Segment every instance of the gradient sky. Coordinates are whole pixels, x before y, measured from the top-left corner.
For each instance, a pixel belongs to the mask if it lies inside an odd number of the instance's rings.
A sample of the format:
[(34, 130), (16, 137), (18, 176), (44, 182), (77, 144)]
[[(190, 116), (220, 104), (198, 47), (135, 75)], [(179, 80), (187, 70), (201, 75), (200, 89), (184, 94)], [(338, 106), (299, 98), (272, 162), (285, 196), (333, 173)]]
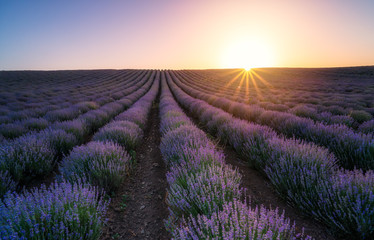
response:
[(320, 67), (343, 66), (374, 65), (374, 1), (353, 0), (275, 1), (264, 0), (248, 1), (241, 0), (225, 1), (170, 0), (92, 1), (32, 1), (0, 0), (0, 70), (23, 69), (60, 69), (147, 68), (167, 69), (249, 67)]

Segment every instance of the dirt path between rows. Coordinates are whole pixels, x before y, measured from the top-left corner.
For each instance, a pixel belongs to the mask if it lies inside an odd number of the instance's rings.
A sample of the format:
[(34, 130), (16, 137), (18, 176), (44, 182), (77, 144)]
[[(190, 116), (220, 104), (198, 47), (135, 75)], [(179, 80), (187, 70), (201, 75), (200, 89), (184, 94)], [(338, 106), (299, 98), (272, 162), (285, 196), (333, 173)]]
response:
[(158, 102), (156, 102), (150, 113), (148, 126), (145, 130), (145, 136), (141, 144), (136, 151), (137, 164), (126, 181), (122, 185), (115, 197), (112, 198), (108, 211), (108, 222), (104, 229), (103, 234), (101, 239), (170, 239), (170, 236), (165, 229), (163, 220), (167, 218), (168, 214), (167, 206), (165, 200), (167, 184), (166, 179), (166, 168), (163, 161), (159, 147), (160, 141), (158, 107)]

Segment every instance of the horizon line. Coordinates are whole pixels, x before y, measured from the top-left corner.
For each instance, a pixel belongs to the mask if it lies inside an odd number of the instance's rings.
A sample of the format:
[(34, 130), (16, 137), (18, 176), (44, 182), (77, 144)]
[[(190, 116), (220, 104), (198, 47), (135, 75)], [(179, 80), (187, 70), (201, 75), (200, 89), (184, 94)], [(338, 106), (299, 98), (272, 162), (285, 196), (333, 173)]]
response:
[[(78, 71), (101, 70), (228, 70), (245, 69), (243, 68), (238, 68), (229, 67), (225, 68), (89, 68), (55, 69), (1, 69), (0, 72), (13, 71)], [(351, 68), (370, 67), (374, 67), (374, 63), (370, 65), (358, 65), (336, 66), (330, 66), (322, 67), (324, 66), (314, 67), (295, 66), (287, 67), (283, 66), (267, 67), (254, 67), (250, 69), (326, 69), (347, 68)]]

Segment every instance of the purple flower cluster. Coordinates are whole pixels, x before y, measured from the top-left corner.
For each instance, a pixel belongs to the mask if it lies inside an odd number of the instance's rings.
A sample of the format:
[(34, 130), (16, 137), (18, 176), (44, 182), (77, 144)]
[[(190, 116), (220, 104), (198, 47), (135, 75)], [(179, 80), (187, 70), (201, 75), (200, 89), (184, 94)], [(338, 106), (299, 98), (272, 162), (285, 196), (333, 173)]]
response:
[(201, 130), (194, 126), (175, 101), (165, 80), (165, 76), (170, 77), (168, 73), (163, 72), (161, 85), (162, 89), (160, 104), (161, 131), (162, 135), (160, 148), (165, 161), (170, 168), (166, 178), (169, 184), (167, 200), (170, 214), (166, 224), (168, 229), (175, 239), (253, 239), (260, 239), (264, 236), (273, 239), (287, 239), (296, 238), (295, 227), (275, 210), (255, 209), (250, 209), (245, 202), (241, 202), (245, 192), (240, 187), (240, 174), (225, 163), (223, 153), (216, 150), (215, 146)]
[(100, 196), (100, 192), (95, 188), (81, 183), (73, 183), (63, 182), (59, 183), (55, 182), (48, 188), (43, 185), (30, 191), (25, 191), (21, 193), (8, 193), (0, 204), (0, 238), (5, 240), (18, 239), (99, 239), (102, 227), (105, 222), (104, 216), (106, 212), (108, 201), (106, 201)]
[[(253, 122), (269, 126), (279, 133), (283, 134), (287, 137), (293, 137), (315, 143), (328, 148), (338, 159), (341, 166), (348, 169), (360, 168), (365, 170), (374, 169), (374, 140), (373, 135), (369, 135), (355, 132), (354, 130), (344, 125), (329, 125), (319, 122), (315, 122), (311, 119), (299, 117), (291, 113), (273, 111), (265, 110), (257, 106), (253, 107), (244, 103), (237, 102), (221, 97), (215, 97), (213, 94), (203, 93), (185, 84), (175, 76), (173, 82), (184, 91), (192, 96), (205, 101), (214, 106), (222, 109), (227, 112), (231, 113), (236, 117)], [(178, 73), (171, 72), (171, 75), (174, 76)]]
[(373, 216), (374, 212), (373, 175), (372, 171), (363, 172), (358, 170), (346, 171), (339, 169), (336, 165), (336, 158), (324, 148), (294, 139), (285, 139), (279, 136), (268, 127), (254, 124), (236, 118), (220, 109), (211, 106), (205, 102), (191, 97), (181, 90), (169, 77), (168, 82), (176, 98), (186, 109), (203, 123), (211, 134), (217, 136), (223, 142), (232, 146), (236, 152), (269, 178), (277, 191), (289, 202), (302, 210), (306, 214), (311, 215), (335, 231), (338, 236), (342, 235), (349, 236), (355, 239), (369, 239), (373, 234)]

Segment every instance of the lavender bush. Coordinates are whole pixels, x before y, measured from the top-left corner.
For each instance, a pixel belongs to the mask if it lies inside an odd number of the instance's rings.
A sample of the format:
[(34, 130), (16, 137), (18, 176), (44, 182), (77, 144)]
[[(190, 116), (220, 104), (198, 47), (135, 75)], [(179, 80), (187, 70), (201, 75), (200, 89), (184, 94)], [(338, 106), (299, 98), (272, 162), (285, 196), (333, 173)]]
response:
[(54, 151), (57, 156), (57, 157), (61, 157), (69, 153), (73, 148), (75, 146), (79, 143), (78, 142), (77, 138), (73, 135), (74, 134), (68, 133), (60, 129), (55, 130), (48, 128), (38, 133), (37, 135), (39, 138), (43, 138), (50, 143), (50, 145)]
[(42, 130), (48, 127), (49, 123), (48, 121), (42, 118), (31, 118), (27, 119), (22, 122), (24, 127), (25, 127), (30, 130), (34, 130), (39, 131), (37, 130)]
[(66, 131), (65, 132), (73, 134), (75, 136), (79, 143), (82, 143), (85, 139), (89, 133), (89, 129), (86, 122), (80, 119), (76, 119), (74, 120), (61, 122), (57, 122), (52, 125), (51, 128), (54, 129), (58, 130), (59, 129)]
[(102, 199), (97, 189), (86, 184), (76, 183), (73, 184), (66, 182), (59, 183), (55, 182), (48, 188), (43, 185), (39, 188), (34, 189), (29, 192), (25, 191), (19, 194), (15, 193), (8, 193), (0, 204), (0, 238), (5, 240), (9, 239), (99, 239), (105, 221), (104, 217), (107, 208), (108, 202)]
[(312, 210), (316, 218), (323, 222), (336, 232), (338, 236), (344, 237), (349, 236), (353, 239), (371, 239), (374, 234), (374, 171), (368, 171), (364, 173), (360, 170), (349, 171), (341, 170), (332, 176), (330, 184), (325, 184), (324, 189), (321, 186), (318, 193), (319, 198), (318, 207)]
[[(200, 214), (208, 216), (214, 212), (221, 210), (225, 203), (241, 197), (242, 192), (239, 186), (241, 178), (237, 172), (226, 165), (225, 166), (213, 165), (209, 165), (205, 168), (193, 169), (196, 171), (185, 171), (185, 169), (178, 169), (172, 168), (173, 172), (168, 174), (168, 182), (170, 186), (168, 192), (167, 202), (173, 218), (178, 218), (189, 215), (196, 216)], [(181, 170), (187, 175), (180, 175)]]
[(374, 135), (374, 120), (370, 120), (370, 121), (365, 122), (360, 125), (358, 129), (359, 131), (367, 134), (371, 134)]
[(14, 191), (15, 190), (17, 186), (16, 182), (14, 182), (11, 176), (8, 172), (9, 171), (0, 170), (0, 199), (4, 196), (6, 192), (10, 191)]
[(115, 121), (102, 128), (99, 132), (94, 135), (93, 140), (96, 141), (100, 141), (104, 142), (107, 141), (111, 141), (117, 143), (122, 146), (128, 151), (133, 150), (140, 142), (143, 137), (143, 132), (138, 125), (132, 122), (128, 121)]
[(361, 110), (355, 110), (351, 112), (350, 115), (354, 120), (361, 124), (362, 123), (370, 120), (374, 117), (371, 114), (365, 111)]
[(209, 141), (207, 141), (207, 137), (205, 136), (204, 132), (191, 125), (186, 125), (178, 128), (165, 134), (161, 141), (160, 149), (163, 156), (167, 164), (171, 164), (180, 161), (182, 157), (180, 154), (182, 149), (186, 147), (193, 149), (197, 149), (201, 147), (213, 147), (213, 144)]
[(16, 123), (12, 123), (2, 124), (0, 126), (0, 134), (2, 134), (5, 138), (12, 139), (19, 137), (27, 133), (28, 131), (28, 129), (19, 122), (14, 122)]
[(81, 179), (85, 180), (91, 184), (104, 189), (109, 193), (115, 191), (123, 181), (125, 179), (127, 167), (130, 158), (126, 151), (120, 145), (110, 142), (91, 142), (86, 145), (75, 147), (72, 151), (69, 156), (65, 157), (62, 161), (59, 168), (62, 177), (71, 182), (75, 182)]
[(249, 208), (245, 202), (244, 203), (237, 200), (225, 203), (221, 211), (213, 213), (212, 216), (200, 215), (193, 217), (184, 218), (180, 226), (172, 231), (173, 239), (183, 240), (190, 239), (222, 239), (227, 240), (254, 239), (282, 239), (286, 240), (291, 239), (312, 239), (311, 237), (305, 236), (302, 234), (296, 234), (295, 226), (289, 220), (284, 218), (284, 213), (280, 214), (277, 209), (273, 210), (268, 210), (262, 206), (254, 209)]
[(15, 140), (6, 142), (0, 145), (0, 169), (4, 171), (8, 171), (9, 173), (16, 182), (29, 180), (36, 177), (45, 175), (51, 171), (56, 162), (56, 154), (48, 141), (44, 138), (40, 138), (34, 134), (29, 134), (16, 139)]

